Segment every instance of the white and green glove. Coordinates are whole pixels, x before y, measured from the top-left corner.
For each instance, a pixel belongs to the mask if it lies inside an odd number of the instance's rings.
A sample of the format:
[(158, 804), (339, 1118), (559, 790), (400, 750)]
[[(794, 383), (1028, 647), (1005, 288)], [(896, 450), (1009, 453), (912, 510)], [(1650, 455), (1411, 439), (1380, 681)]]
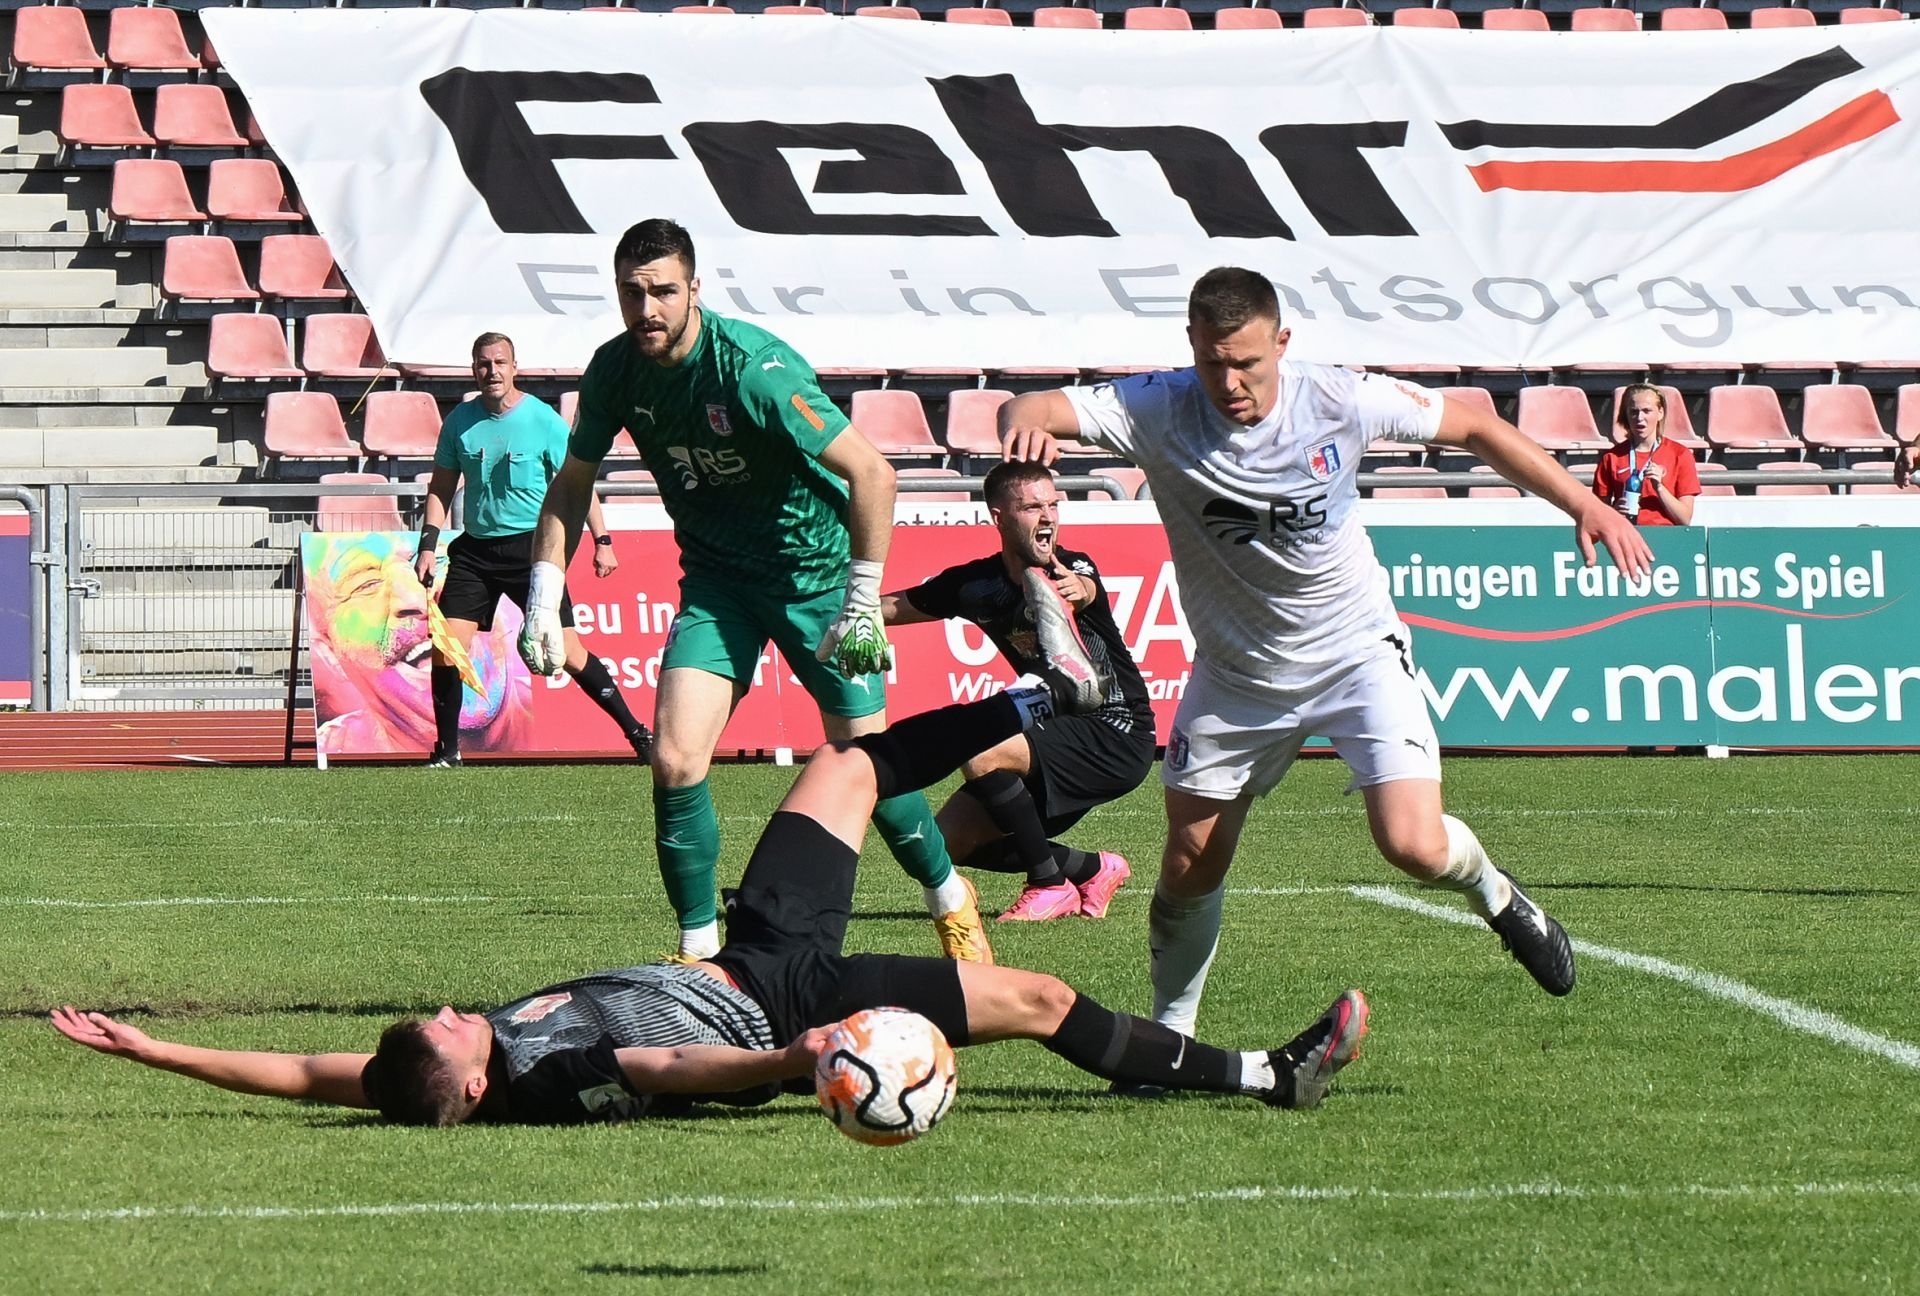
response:
[(565, 668), (566, 646), (559, 614), (559, 602), (564, 590), (565, 573), (558, 565), (540, 560), (532, 565), (528, 599), (518, 647), (522, 659), (533, 673), (545, 676), (557, 675)]
[(879, 598), (884, 565), (878, 561), (855, 559), (851, 561), (841, 613), (816, 649), (816, 659), (824, 663), (830, 662), (850, 678), (887, 671), (894, 662), (887, 636)]

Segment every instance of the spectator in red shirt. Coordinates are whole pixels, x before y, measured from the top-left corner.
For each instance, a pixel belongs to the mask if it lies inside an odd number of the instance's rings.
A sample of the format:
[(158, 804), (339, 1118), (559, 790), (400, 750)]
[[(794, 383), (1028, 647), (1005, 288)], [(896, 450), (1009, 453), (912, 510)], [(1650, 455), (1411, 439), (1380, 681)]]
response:
[(1656, 386), (1634, 383), (1623, 390), (1616, 420), (1623, 436), (1601, 459), (1595, 468), (1594, 494), (1640, 526), (1690, 524), (1700, 488), (1692, 451), (1665, 438), (1666, 398)]

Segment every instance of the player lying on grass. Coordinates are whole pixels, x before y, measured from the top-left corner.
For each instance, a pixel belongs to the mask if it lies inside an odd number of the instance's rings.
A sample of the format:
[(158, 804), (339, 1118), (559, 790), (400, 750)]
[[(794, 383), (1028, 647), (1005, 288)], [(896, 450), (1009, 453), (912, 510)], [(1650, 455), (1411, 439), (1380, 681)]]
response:
[[(1367, 1004), (1359, 990), (1348, 990), (1312, 1025), (1278, 1049), (1238, 1053), (1196, 1042), (1157, 1023), (1109, 1011), (1052, 976), (1011, 968), (940, 959), (842, 953), (860, 845), (876, 799), (933, 784), (968, 759), (1052, 716), (1056, 700), (1030, 676), (1003, 694), (907, 719), (887, 730), (819, 748), (772, 817), (726, 907), (726, 943), (713, 958), (686, 965), (660, 964), (609, 971), (554, 985), (484, 1015), (444, 1008), (431, 1019), (398, 1022), (383, 1033), (376, 1052), (297, 1055), (200, 1048), (160, 1041), (107, 1016), (63, 1007), (53, 1014), (54, 1027), (79, 1044), (240, 1092), (374, 1108), (397, 1123), (444, 1126), (471, 1119), (523, 1123), (569, 1123), (671, 1113), (697, 1100), (750, 1106), (807, 1083), (829, 1025), (862, 1008), (897, 1005), (924, 1014), (957, 1046), (1030, 1038), (1092, 1074), (1123, 1083), (1254, 1095), (1273, 1105), (1304, 1109), (1320, 1102), (1336, 1072), (1355, 1057), (1366, 1032)], [(1056, 603), (1041, 609), (1039, 630), (1049, 660), (1080, 652)], [(1055, 687), (1066, 706), (1074, 687), (1062, 679)]]

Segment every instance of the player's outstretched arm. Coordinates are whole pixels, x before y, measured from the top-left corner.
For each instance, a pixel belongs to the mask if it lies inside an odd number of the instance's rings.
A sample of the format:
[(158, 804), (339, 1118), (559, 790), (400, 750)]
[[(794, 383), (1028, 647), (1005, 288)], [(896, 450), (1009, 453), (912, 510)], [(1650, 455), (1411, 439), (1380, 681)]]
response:
[(371, 1107), (361, 1084), (361, 1074), (372, 1055), (355, 1053), (301, 1055), (202, 1048), (155, 1039), (136, 1028), (97, 1012), (84, 1012), (65, 1005), (51, 1013), (53, 1027), (72, 1041), (110, 1056), (121, 1057), (236, 1092), (365, 1108)]
[(1466, 449), (1513, 483), (1551, 503), (1574, 520), (1577, 542), (1587, 564), (1595, 562), (1598, 544), (1607, 548), (1618, 567), (1629, 576), (1642, 577), (1651, 569), (1652, 553), (1635, 525), (1599, 499), (1514, 425), (1449, 398), (1445, 400), (1439, 432), (1434, 439), (1435, 444)]
[(1060, 456), (1059, 440), (1079, 440), (1080, 426), (1078, 416), (1065, 395), (1058, 390), (1020, 394), (1003, 404), (996, 415), (1004, 459), (1011, 461), (1035, 461), (1051, 466)]
[(784, 1049), (765, 1051), (718, 1045), (690, 1045), (668, 1048), (617, 1048), (616, 1057), (628, 1082), (639, 1092), (727, 1094), (810, 1075), (819, 1048), (817, 1041), (809, 1052), (807, 1041), (824, 1033), (812, 1030)]
[(880, 601), (880, 584), (891, 539), (896, 491), (895, 471), (885, 458), (853, 425), (847, 426), (819, 453), (818, 462), (847, 482), (850, 565), (842, 611), (816, 649), (817, 660), (832, 663), (849, 678), (889, 670), (893, 653), (886, 641)]

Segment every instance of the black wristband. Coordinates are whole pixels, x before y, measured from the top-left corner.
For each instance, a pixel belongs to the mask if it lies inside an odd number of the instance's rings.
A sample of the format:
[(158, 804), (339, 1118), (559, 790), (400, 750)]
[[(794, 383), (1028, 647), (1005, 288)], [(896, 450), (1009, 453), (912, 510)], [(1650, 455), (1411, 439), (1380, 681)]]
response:
[(437, 551), (441, 531), (440, 527), (429, 524), (421, 526), (420, 537), (416, 558), (421, 553), (432, 553)]
[(614, 543), (611, 534), (605, 534), (594, 537), (594, 544), (597, 546), (610, 546)]

